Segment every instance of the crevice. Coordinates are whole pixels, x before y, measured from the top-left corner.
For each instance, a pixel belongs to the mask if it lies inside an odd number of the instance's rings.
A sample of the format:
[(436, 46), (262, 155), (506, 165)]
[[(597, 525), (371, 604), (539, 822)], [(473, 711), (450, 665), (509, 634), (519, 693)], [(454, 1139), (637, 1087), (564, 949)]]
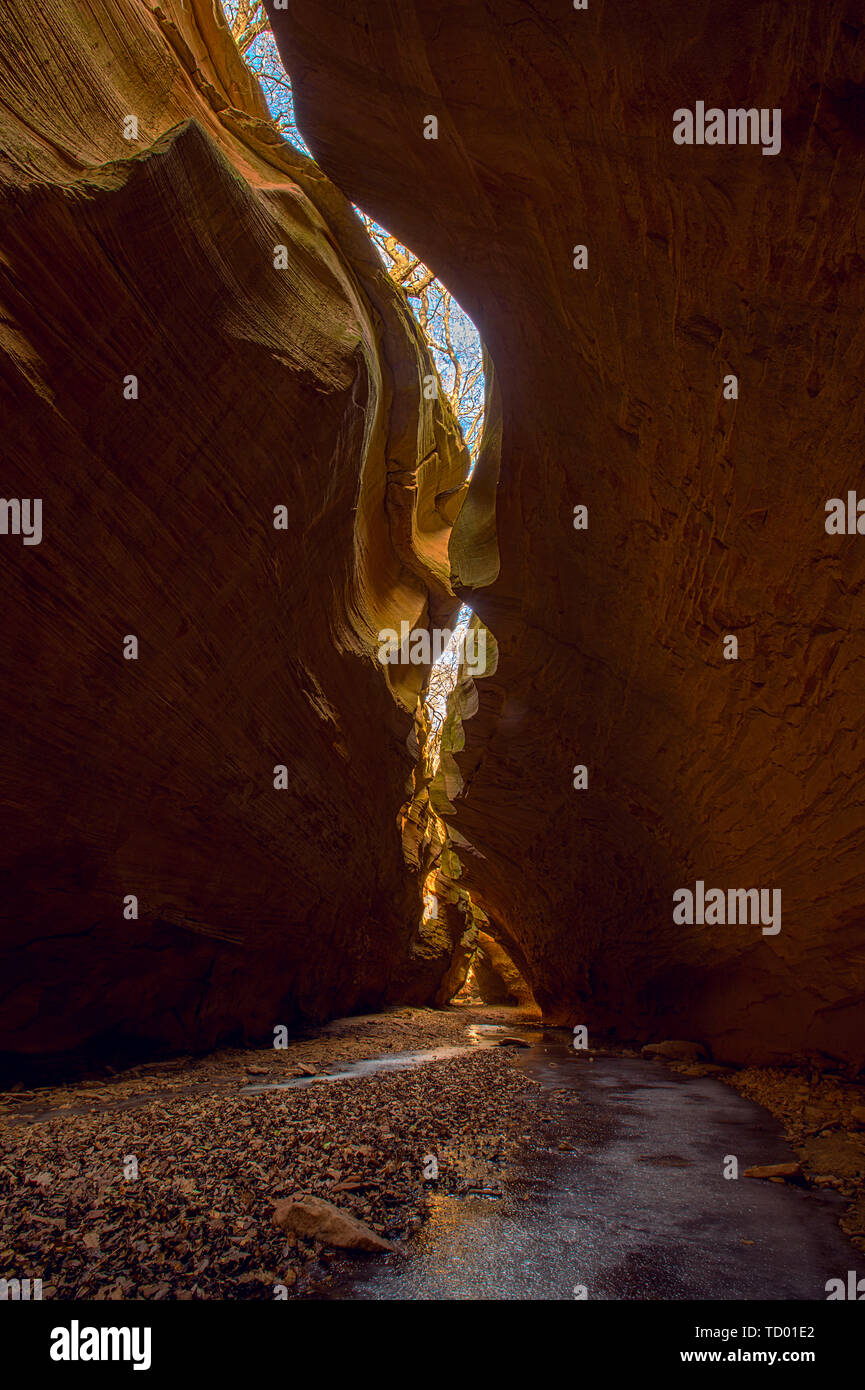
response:
[[(359, 207), (354, 208), (389, 280), (408, 304), (435, 369), (421, 383), (424, 400), (438, 400), (446, 429), (453, 428), (467, 460), (464, 481), (436, 492), (431, 499), (436, 519), (420, 516), (419, 480), (425, 468), (438, 463), (437, 447), (400, 449), (392, 440), (401, 436), (402, 424), (391, 419), (385, 500), (392, 544), (404, 567), (426, 586), (426, 609), (414, 619), (406, 612), (399, 634), (394, 628), (379, 632), (380, 656), (392, 694), (414, 714), (408, 745), (415, 764), (399, 819), (406, 861), (418, 875), (420, 907), (413, 953), (424, 956), (433, 938), (451, 935), (451, 962), (438, 993), (442, 1003), (464, 979), (470, 953), (477, 949), (478, 931), (487, 918), (458, 883), (463, 868), (456, 848), (469, 842), (452, 833), (445, 817), (455, 815), (464, 784), (455, 758), (466, 742), (462, 725), (478, 708), (475, 679), (496, 671), (497, 649), (492, 634), (464, 601), (474, 589), (494, 582), (500, 568), (494, 516), (501, 440), (501, 406), (492, 363), (471, 320), (433, 271), (407, 247)], [(262, 87), (271, 116), (284, 139), (316, 169), (315, 161), (297, 125), (290, 78), (283, 67), (271, 30), (257, 0), (223, 0), (223, 7), (245, 62)], [(418, 531), (425, 521), (430, 525), (428, 545)], [(436, 546), (437, 533), (447, 544)]]

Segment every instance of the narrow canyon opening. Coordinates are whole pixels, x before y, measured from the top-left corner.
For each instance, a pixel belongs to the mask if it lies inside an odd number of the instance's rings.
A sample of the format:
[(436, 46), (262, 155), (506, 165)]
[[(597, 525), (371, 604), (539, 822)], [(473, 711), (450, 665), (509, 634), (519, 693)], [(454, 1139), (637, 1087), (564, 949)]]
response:
[[(419, 697), (419, 718), (408, 742), (419, 760), (413, 779), (413, 803), (402, 814), (402, 827), (430, 819), (423, 833), (432, 849), (423, 879), (421, 936), (437, 924), (439, 903), (456, 902), (469, 925), (436, 998), (442, 1003), (462, 972), (466, 950), (478, 933), (470, 895), (456, 887), (461, 863), (446, 822), (438, 813), (444, 805), (450, 812), (460, 777), (450, 755), (456, 746), (454, 724), (460, 737), (462, 721), (469, 709), (464, 699), (457, 710), (454, 703), (461, 683), (486, 673), (486, 633), (467, 603), (461, 603), (451, 625), (430, 631), (429, 660), (422, 662), (428, 673)], [(418, 256), (359, 207), (355, 208), (391, 280), (408, 301), (435, 367), (436, 377), (424, 376), (424, 397), (437, 398), (440, 391), (449, 405), (468, 456), (468, 465), (462, 485), (435, 497), (436, 508), (452, 523), (457, 518), (475, 469), (483, 431), (486, 387), (483, 350), (477, 329), (451, 293)], [(262, 86), (272, 118), (282, 134), (305, 158), (315, 162), (296, 120), (290, 76), (283, 65), (262, 5), (256, 0), (223, 0), (222, 8), (246, 65)], [(400, 642), (399, 660), (410, 658), (415, 637), (422, 639), (426, 634), (414, 630)], [(413, 867), (419, 863), (416, 844), (409, 833), (406, 858)], [(433, 621), (433, 598), (431, 594), (429, 620)], [(443, 768), (443, 750), (450, 764)]]
[(488, 933), (479, 931), (476, 948), (470, 960), (464, 983), (453, 997), (452, 1003), (483, 1004), (502, 1006), (518, 1006), (524, 1009), (536, 1009), (530, 987), (506, 949)]

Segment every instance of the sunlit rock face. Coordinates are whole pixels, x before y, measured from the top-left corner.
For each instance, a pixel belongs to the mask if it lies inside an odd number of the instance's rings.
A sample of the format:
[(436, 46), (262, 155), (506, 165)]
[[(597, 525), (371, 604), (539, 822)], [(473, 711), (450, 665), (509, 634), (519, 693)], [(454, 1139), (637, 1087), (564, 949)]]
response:
[(496, 1005), (514, 1005), (529, 1006), (534, 1002), (524, 980), (503, 948), (494, 938), (485, 933), (478, 933), (478, 948), (473, 958), (472, 965), (478, 990), (484, 1002)]
[(400, 997), (409, 1003), (432, 1003), (440, 1007), (446, 1006), (463, 985), (478, 935), (476, 922), (467, 896), (441, 880), (434, 916), (425, 915), (412, 947), (408, 963), (401, 981)]
[[(862, 695), (865, 666), (865, 538), (827, 535), (823, 507), (861, 480), (863, 427), (863, 200), (865, 53), (859, 10), (846, 3), (718, 0), (573, 8), (560, 0), (504, 0), (498, 4), (313, 0), (272, 15), (305, 138), (338, 186), (422, 255), (473, 317), (491, 354), (501, 401), (500, 479), (494, 492), (495, 439), (451, 538), (451, 560), (470, 602), (499, 640), (498, 672), (478, 685), (480, 704), (460, 760), (467, 790), (454, 821), (479, 854), (462, 856), (471, 893), (523, 950), (537, 999), (552, 1018), (638, 1039), (681, 1037), (707, 1041), (718, 1058), (768, 1060), (811, 1051), (862, 1063), (865, 891)], [(782, 930), (770, 936), (758, 925), (674, 924), (673, 892), (700, 881), (709, 887), (783, 890)], [(782, 148), (674, 144), (674, 111), (697, 104), (782, 111)], [(574, 790), (572, 768), (587, 765), (588, 789)], [(724, 660), (725, 635), (738, 636), (738, 660)], [(588, 507), (588, 530), (574, 529), (574, 507)], [(723, 398), (726, 375), (738, 376), (738, 399)], [(423, 138), (428, 114), (438, 116), (438, 139)], [(588, 269), (574, 269), (574, 248), (584, 244)], [(501, 566), (496, 578), (493, 502)]]
[[(448, 570), (448, 522), (435, 499), (464, 483), (467, 459), (452, 419), (422, 393), (431, 364), (406, 302), (395, 293), (345, 197), (277, 137), (260, 94), (208, 0), (166, 1), (152, 10), (134, 0), (57, 0), (49, 17), (15, 0), (4, 13), (0, 116), (3, 489), (5, 497), (43, 500), (43, 537), (37, 546), (0, 534), (4, 610), (0, 704), (4, 712), (2, 1009), (0, 1052), (51, 1054), (78, 1048), (205, 1047), (223, 1038), (266, 1036), (276, 1024), (377, 1005), (401, 992), (421, 914), (421, 880), (404, 862), (399, 820), (414, 759), (405, 745), (422, 670), (384, 671), (375, 658), (378, 629), (456, 611)], [(419, 991), (432, 999), (452, 958), (446, 942)], [(123, 659), (126, 638), (138, 638), (138, 660)]]

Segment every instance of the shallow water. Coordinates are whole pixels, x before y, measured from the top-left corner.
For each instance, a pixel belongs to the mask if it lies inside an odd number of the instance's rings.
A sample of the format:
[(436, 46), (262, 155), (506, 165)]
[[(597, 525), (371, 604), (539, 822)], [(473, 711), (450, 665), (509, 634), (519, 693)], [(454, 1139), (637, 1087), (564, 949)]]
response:
[(451, 1045), (425, 1050), (390, 1053), (345, 1064), (337, 1071), (331, 1071), (293, 1078), (286, 1081), (248, 1085), (241, 1088), (240, 1094), (258, 1093), (276, 1090), (299, 1088), (323, 1082), (336, 1081), (366, 1076), (383, 1071), (409, 1069), (427, 1062), (444, 1060), (473, 1051), (476, 1046), (489, 1046), (493, 1044), (480, 1042), (467, 1046)]
[(410, 1069), (428, 1062), (446, 1060), (482, 1048), (489, 1048), (499, 1045), (499, 1036), (529, 1039), (540, 1038), (540, 1030), (536, 1028), (514, 1027), (498, 1024), (472, 1023), (465, 1028), (465, 1035), (468, 1041), (466, 1045), (443, 1045), (437, 1048), (388, 1053), (342, 1065), (339, 1070), (322, 1072), (311, 1076), (294, 1077), (286, 1081), (252, 1084), (242, 1087), (240, 1093), (245, 1094), (304, 1087), (316, 1083), (349, 1079), (366, 1076), (383, 1071)]

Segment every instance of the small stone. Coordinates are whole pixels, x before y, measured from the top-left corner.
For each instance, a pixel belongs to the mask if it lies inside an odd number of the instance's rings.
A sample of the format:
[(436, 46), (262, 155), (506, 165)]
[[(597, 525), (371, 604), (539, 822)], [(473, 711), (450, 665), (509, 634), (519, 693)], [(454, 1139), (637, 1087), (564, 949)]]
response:
[(337, 1248), (375, 1252), (394, 1252), (396, 1247), (355, 1217), (331, 1203), (313, 1196), (304, 1196), (298, 1199), (288, 1198), (276, 1202), (272, 1220), (278, 1227)]
[(753, 1178), (784, 1181), (801, 1178), (802, 1172), (800, 1163), (782, 1163), (782, 1164), (755, 1166), (750, 1167), (745, 1170), (744, 1176)]

